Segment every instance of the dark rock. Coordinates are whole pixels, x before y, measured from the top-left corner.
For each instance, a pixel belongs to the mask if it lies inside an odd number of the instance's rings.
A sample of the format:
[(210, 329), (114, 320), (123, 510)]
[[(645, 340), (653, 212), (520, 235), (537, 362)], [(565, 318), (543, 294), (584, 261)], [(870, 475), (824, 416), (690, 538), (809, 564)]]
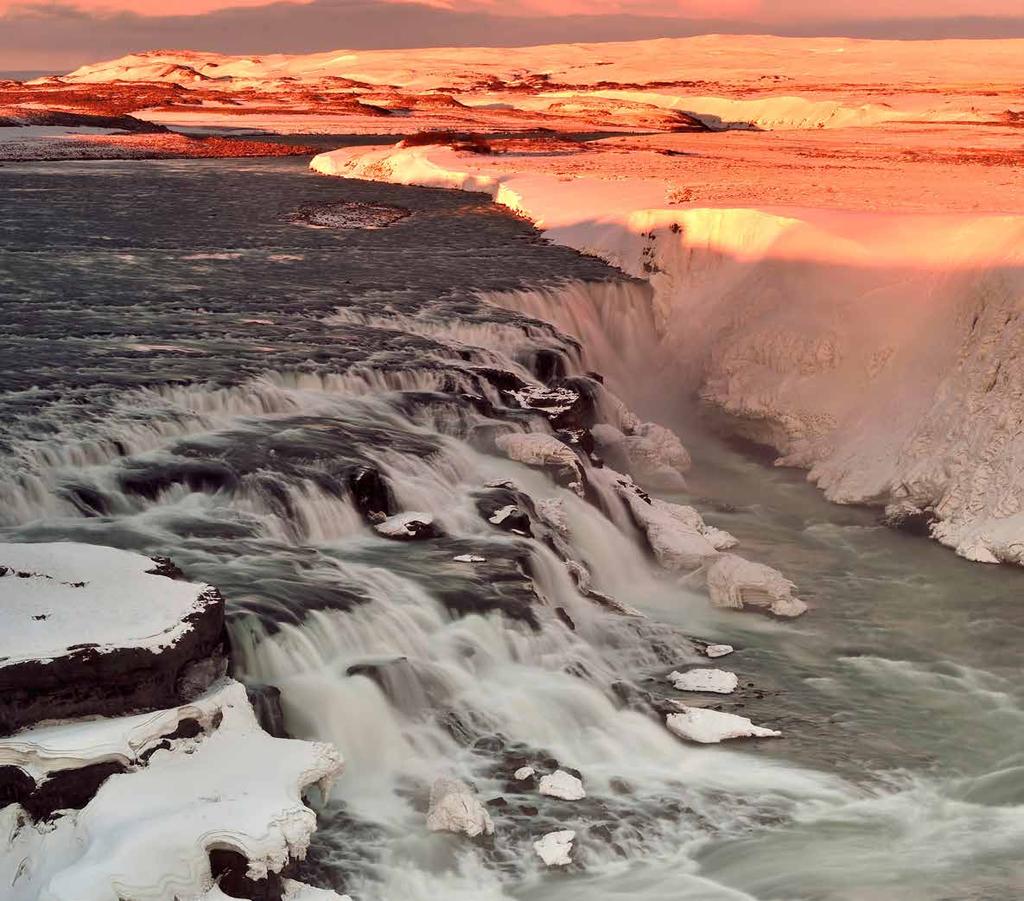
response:
[[(115, 716), (131, 712), (172, 707), (193, 699), (191, 692), (203, 682), (195, 681), (196, 665), (213, 658), (221, 659), (226, 655), (223, 598), (215, 589), (209, 589), (203, 597), (205, 604), (185, 620), (190, 626), (173, 645), (161, 649), (133, 648), (99, 649), (93, 646), (80, 645), (51, 660), (28, 660), (0, 667), (0, 733), (10, 733), (44, 719), (65, 719), (92, 715)], [(168, 561), (158, 561), (154, 572), (178, 572)]]
[(214, 848), (209, 851), (209, 857), (211, 874), (218, 884), (223, 893), (232, 897), (254, 901), (282, 901), (284, 895), (282, 873), (270, 873), (265, 879), (255, 880), (247, 877), (248, 861), (244, 855), (234, 849)]
[(349, 491), (354, 504), (367, 521), (375, 514), (391, 515), (395, 510), (393, 495), (386, 481), (376, 468), (361, 466), (350, 471), (347, 478)]
[(0, 807), (13, 803), (19, 803), (34, 821), (48, 819), (55, 811), (65, 809), (80, 809), (86, 806), (106, 779), (115, 774), (126, 772), (127, 768), (118, 761), (105, 761), (77, 768), (56, 771), (37, 784), (27, 773), (14, 766), (0, 766)]

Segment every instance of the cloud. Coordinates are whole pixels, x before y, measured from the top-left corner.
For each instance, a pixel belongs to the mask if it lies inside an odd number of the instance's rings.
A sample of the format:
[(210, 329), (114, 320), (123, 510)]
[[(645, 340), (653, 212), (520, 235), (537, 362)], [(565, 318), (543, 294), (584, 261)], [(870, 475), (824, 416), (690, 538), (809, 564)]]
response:
[[(489, 7), (490, 0), (482, 0), (473, 8), (454, 9), (419, 3), (372, 0), (313, 0), (307, 3), (277, 2), (264, 5), (221, 9), (198, 15), (146, 15), (123, 11), (87, 11), (79, 6), (58, 2), (21, 4), (0, 15), (0, 59), (4, 68), (64, 71), (81, 64), (146, 49), (174, 47), (212, 50), (229, 53), (308, 52), (337, 49), (409, 48), (423, 46), (511, 46), (557, 42), (626, 40), (710, 33), (770, 33), (802, 36), (844, 34), (863, 37), (1024, 37), (1024, 17), (868, 18), (841, 14), (867, 5), (849, 0), (834, 0), (829, 5), (829, 19), (798, 17), (812, 7), (808, 0), (758, 0), (762, 9), (775, 10), (756, 18), (741, 16), (714, 18), (677, 13), (653, 15), (616, 11), (634, 0), (598, 0), (602, 14), (542, 15), (532, 11), (535, 0), (516, 0), (515, 15), (507, 15), (508, 5)], [(778, 20), (779, 9), (790, 12), (789, 20)], [(917, 0), (905, 0), (904, 8), (913, 8)], [(678, 8), (695, 8), (679, 1)]]

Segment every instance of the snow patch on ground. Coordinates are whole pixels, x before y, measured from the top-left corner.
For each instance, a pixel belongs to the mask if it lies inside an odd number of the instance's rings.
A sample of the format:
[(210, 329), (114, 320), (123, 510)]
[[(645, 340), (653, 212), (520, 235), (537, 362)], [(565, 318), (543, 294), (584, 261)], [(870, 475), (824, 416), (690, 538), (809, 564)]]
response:
[(158, 566), (148, 557), (112, 548), (68, 542), (53, 543), (0, 545), (0, 594), (4, 611), (4, 627), (0, 632), (0, 662), (8, 664), (29, 660), (47, 661), (67, 655), (75, 647), (92, 646), (98, 654), (128, 647), (157, 651), (177, 643), (192, 627), (188, 619), (221, 601), (209, 586), (181, 581), (153, 573)]

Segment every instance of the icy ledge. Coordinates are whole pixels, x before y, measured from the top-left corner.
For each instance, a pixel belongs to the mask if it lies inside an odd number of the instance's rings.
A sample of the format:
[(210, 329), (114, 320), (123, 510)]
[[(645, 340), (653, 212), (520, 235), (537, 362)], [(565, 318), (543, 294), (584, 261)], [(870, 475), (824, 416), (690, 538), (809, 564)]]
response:
[(1024, 563), (1024, 372), (1024, 330), (1020, 326), (1020, 299), (1024, 290), (1024, 216), (1009, 214), (915, 214), (891, 212), (880, 198), (875, 212), (794, 209), (704, 208), (671, 202), (671, 184), (608, 170), (606, 179), (534, 174), (514, 169), (524, 161), (462, 154), (445, 147), (396, 147), (381, 149), (349, 148), (315, 156), (310, 167), (322, 174), (483, 192), (535, 222), (553, 241), (599, 256), (652, 284), (660, 332), (677, 370), (669, 376), (681, 393), (695, 393), (728, 415), (735, 431), (778, 450), (781, 463), (810, 469), (810, 478), (835, 502), (884, 506), (890, 524), (920, 530), (972, 561)]
[[(317, 821), (314, 812), (303, 803), (302, 792), (317, 783), (324, 793), (342, 765), (335, 749), (325, 744), (273, 738), (260, 729), (242, 684), (226, 680), (187, 708), (150, 715), (41, 728), (0, 741), (0, 754), (19, 756), (31, 769), (52, 769), (55, 754), (82, 765), (113, 754), (134, 762), (132, 770), (109, 777), (82, 810), (65, 812), (52, 823), (32, 823), (21, 808), (13, 804), (4, 810), (7, 844), (0, 858), (0, 885), (7, 887), (9, 901), (102, 901), (125, 896), (137, 901), (174, 897), (196, 898), (214, 885), (209, 852), (213, 850), (235, 851), (247, 860), (247, 879), (263, 880), (305, 854)], [(203, 731), (191, 738), (179, 738), (152, 745), (173, 720), (195, 719)], [(148, 746), (152, 753), (143, 761), (133, 749)]]
[(0, 734), (38, 720), (93, 714), (117, 714), (132, 710), (170, 706), (207, 687), (223, 670), (223, 599), (212, 587), (183, 581), (171, 563), (107, 547), (62, 542), (34, 544), (0, 544)]
[[(342, 764), (335, 748), (326, 744), (274, 738), (261, 730), (242, 684), (223, 678), (223, 601), (214, 589), (182, 581), (171, 564), (108, 548), (64, 543), (45, 545), (0, 545), (0, 559), (8, 571), (0, 579), (0, 614), (5, 627), (0, 674), (5, 724), (0, 730), (0, 896), (6, 901), (105, 901), (279, 896), (297, 901), (327, 901), (338, 896), (281, 878), (287, 865), (304, 857), (317, 819), (302, 797), (315, 784), (324, 797)], [(152, 698), (177, 698), (176, 705), (153, 710)]]

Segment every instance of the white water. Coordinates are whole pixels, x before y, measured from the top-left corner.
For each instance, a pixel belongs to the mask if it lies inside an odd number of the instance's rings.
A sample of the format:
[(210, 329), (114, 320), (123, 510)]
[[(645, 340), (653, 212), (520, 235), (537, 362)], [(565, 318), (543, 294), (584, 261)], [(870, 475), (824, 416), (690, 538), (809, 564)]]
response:
[[(435, 512), (452, 533), (474, 535), (480, 528), (465, 492), (486, 481), (509, 477), (534, 498), (558, 496), (568, 509), (573, 545), (592, 571), (597, 588), (650, 615), (643, 625), (606, 614), (577, 595), (555, 556), (535, 543), (532, 549), (538, 586), (551, 605), (567, 609), (578, 629), (570, 633), (543, 610), (540, 634), (491, 615), (452, 619), (427, 589), (381, 567), (352, 564), (375, 595), (373, 603), (349, 613), (317, 613), (270, 636), (255, 621), (236, 631), (249, 636), (240, 654), (244, 675), (282, 687), (288, 724), (297, 734), (335, 741), (349, 765), (335, 793), (358, 818), (378, 824), (374, 864), (348, 882), (350, 891), (364, 899), (714, 899), (1011, 899), (1024, 890), (1018, 852), (1024, 839), (1024, 707), (1006, 647), (993, 645), (991, 669), (959, 646), (943, 647), (947, 630), (928, 621), (931, 580), (945, 581), (935, 605), (960, 611), (968, 630), (991, 600), (993, 617), (1019, 636), (1022, 615), (1004, 600), (1012, 585), (924, 543), (875, 527), (869, 515), (830, 507), (798, 479), (745, 460), (697, 430), (690, 414), (681, 427), (698, 460), (692, 490), (741, 506), (722, 525), (741, 534), (750, 553), (781, 567), (808, 589), (819, 607), (802, 622), (786, 625), (711, 611), (695, 586), (670, 582), (653, 570), (633, 539), (581, 500), (521, 466), (478, 454), (454, 438), (434, 460), (389, 454), (382, 459), (404, 507)], [(499, 870), (466, 841), (425, 833), (422, 808), (427, 784), (450, 772), (473, 783), (483, 798), (509, 795), (502, 782), (430, 715), (443, 708), (477, 731), (545, 750), (583, 773), (589, 797), (618, 802), (615, 785), (629, 784), (625, 804), (640, 824), (613, 828), (618, 853), (600, 842), (579, 843), (580, 872), (541, 874), (529, 848), (529, 838), (565, 823), (538, 822), (532, 836), (498, 818), (497, 846), (517, 862)], [(685, 643), (674, 627), (741, 648), (727, 663), (748, 679), (781, 695), (756, 707), (765, 722), (781, 721), (788, 738), (770, 747), (695, 748), (678, 743), (656, 721), (621, 706), (608, 686), (666, 669), (651, 647), (659, 639), (686, 656)], [(606, 294), (577, 285), (564, 292), (525, 292), (498, 299), (585, 338), (583, 366), (609, 372), (611, 384), (650, 414), (659, 375), (640, 362), (657, 360), (647, 322), (630, 327), (635, 357), (619, 367)], [(388, 679), (389, 697), (368, 677), (344, 675), (351, 664), (404, 658)], [(365, 538), (346, 535), (324, 543), (342, 559)], [(447, 337), (467, 342), (506, 337), (476, 330), (459, 336), (455, 327)], [(682, 803), (693, 817), (669, 809), (668, 799)], [(662, 402), (663, 418), (683, 414)]]

